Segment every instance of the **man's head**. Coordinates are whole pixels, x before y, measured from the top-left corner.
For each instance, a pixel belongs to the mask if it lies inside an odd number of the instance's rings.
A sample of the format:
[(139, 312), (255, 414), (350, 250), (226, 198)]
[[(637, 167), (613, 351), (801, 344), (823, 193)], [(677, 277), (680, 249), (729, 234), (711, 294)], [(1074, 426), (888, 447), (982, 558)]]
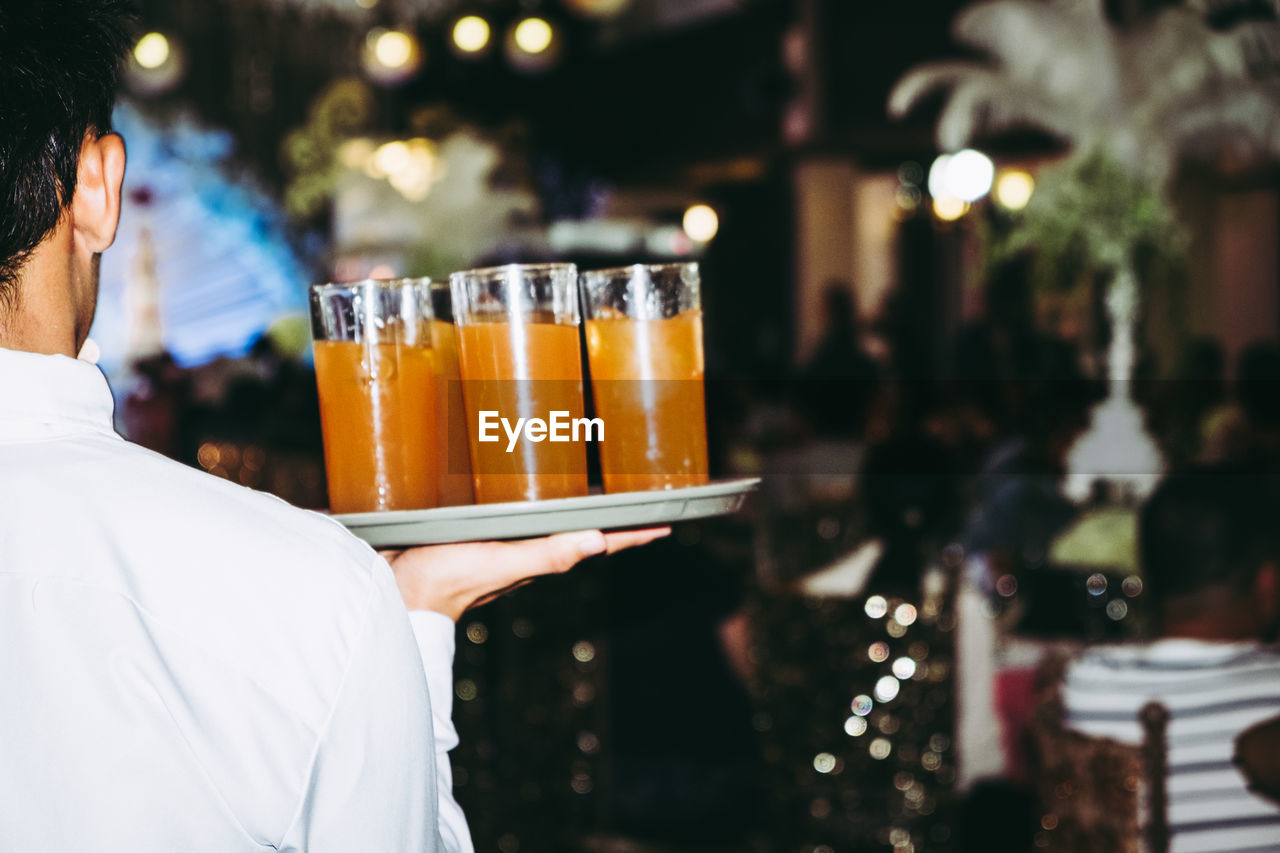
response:
[(0, 346), (41, 351), (63, 351), (84, 341), (96, 301), (97, 255), (113, 242), (119, 212), (119, 195), (124, 167), (123, 142), (108, 132), (121, 58), (128, 44), (126, 4), (121, 0), (40, 0), (0, 4)]
[(1280, 518), (1274, 477), (1222, 468), (1199, 468), (1166, 478), (1146, 503), (1140, 514), (1139, 545), (1147, 587), (1159, 611), (1164, 633), (1208, 639), (1270, 638), (1276, 628), (1280, 599)]

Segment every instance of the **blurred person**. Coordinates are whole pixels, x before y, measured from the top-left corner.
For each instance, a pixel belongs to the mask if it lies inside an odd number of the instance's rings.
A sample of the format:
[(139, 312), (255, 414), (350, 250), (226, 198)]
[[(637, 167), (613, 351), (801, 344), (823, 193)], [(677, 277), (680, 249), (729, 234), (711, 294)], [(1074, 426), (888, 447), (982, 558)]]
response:
[(1199, 424), (1199, 462), (1208, 463), (1259, 465), (1273, 471), (1280, 462), (1280, 405), (1277, 394), (1280, 390), (1280, 346), (1267, 341), (1256, 341), (1244, 347), (1237, 356), (1235, 381), (1231, 398), (1221, 400), (1203, 415)]
[(1280, 344), (1269, 341), (1256, 341), (1246, 346), (1238, 355), (1235, 385), (1237, 400), (1246, 420), (1248, 428), (1248, 455), (1255, 461), (1267, 465), (1270, 471), (1280, 464)]
[(1065, 724), (1085, 734), (1136, 744), (1142, 739), (1139, 711), (1149, 701), (1159, 702), (1171, 713), (1167, 733), (1168, 819), (1172, 851), (1280, 850), (1280, 809), (1247, 790), (1245, 779), (1233, 762), (1235, 738), (1252, 725), (1280, 713), (1280, 650), (1274, 645), (1280, 623), (1280, 537), (1277, 533), (1276, 483), (1271, 478), (1219, 467), (1192, 469), (1166, 479), (1142, 507), (1139, 522), (1139, 548), (1146, 592), (1155, 606), (1158, 638), (1148, 643), (1090, 649), (1067, 667), (1062, 692)]
[(1221, 343), (1211, 338), (1196, 338), (1189, 342), (1179, 358), (1175, 374), (1168, 381), (1158, 384), (1161, 389), (1148, 408), (1153, 428), (1157, 431), (1175, 469), (1192, 463), (1209, 464), (1238, 457), (1241, 430), (1235, 428), (1236, 423), (1242, 424), (1242, 418), (1221, 419), (1221, 414), (1230, 408), (1226, 375), (1226, 355)]
[(1247, 780), (1249, 790), (1266, 797), (1280, 805), (1280, 716), (1257, 724), (1248, 729), (1237, 738), (1234, 760)]
[(912, 600), (919, 600), (924, 573), (957, 531), (959, 516), (959, 482), (954, 459), (947, 447), (928, 434), (919, 432), (895, 437), (870, 449), (861, 475), (860, 498), (865, 509), (867, 534), (882, 543), (883, 550), (869, 576), (865, 592), (899, 596)]
[(1097, 386), (1083, 377), (1070, 346), (1038, 346), (1038, 356), (1019, 366), (1017, 374), (997, 381), (1013, 388), (993, 393), (993, 400), (1016, 401), (1016, 408), (993, 413), (1002, 423), (1002, 432), (978, 468), (963, 536), (965, 568), (957, 596), (959, 632), (957, 636), (959, 781), (962, 789), (985, 777), (1006, 777), (1025, 782), (1022, 735), (1029, 721), (1034, 674), (1045, 649), (1040, 641), (1014, 635), (1008, 624), (997, 622), (997, 584), (1015, 582), (1023, 601), (1038, 602), (1037, 614), (1050, 616), (1060, 624), (1025, 627), (1060, 629), (1065, 609), (1053, 584), (1060, 576), (1046, 572), (1051, 544), (1074, 520), (1080, 510), (1060, 492), (1069, 451), (1088, 422), (1088, 408), (1098, 395)]
[(1007, 427), (1003, 437), (997, 441), (979, 467), (974, 494), (974, 506), (965, 535), (966, 552), (986, 555), (988, 564), (984, 583), (992, 583), (1001, 574), (1042, 566), (1054, 538), (1076, 517), (1077, 509), (1058, 488), (1067, 471), (1067, 457), (1075, 441), (1088, 424), (1088, 410), (1098, 395), (1096, 385), (1085, 379), (1070, 352), (1065, 350), (1025, 368), (1024, 376), (1009, 383), (1020, 386), (1009, 394), (1018, 396), (1023, 413)]
[(565, 571), (582, 558), (649, 540), (662, 531), (605, 535), (592, 530), (512, 544), (478, 543), (377, 554), (332, 521), (178, 464), (123, 440), (112, 431), (112, 398), (101, 372), (79, 359), (96, 307), (99, 256), (115, 239), (125, 161), (124, 141), (109, 131), (110, 111), (128, 28), (120, 0), (44, 0), (0, 6), (0, 346), (0, 720), (0, 850), (471, 851), (467, 824), (452, 796), (448, 751), (456, 739), (450, 717), (454, 620), (468, 608), (537, 574)]
[(1026, 380), (1035, 374), (1046, 353), (1049, 341), (1037, 331), (1027, 257), (1017, 257), (995, 268), (984, 290), (982, 318), (964, 327), (957, 336), (953, 358), (955, 377), (964, 393), (1004, 431), (1026, 411), (1023, 395), (1027, 387)]
[(820, 436), (848, 438), (861, 436), (878, 380), (878, 366), (863, 349), (852, 289), (847, 283), (834, 281), (827, 284), (822, 296), (824, 332), (813, 355), (801, 370), (800, 404), (812, 427)]

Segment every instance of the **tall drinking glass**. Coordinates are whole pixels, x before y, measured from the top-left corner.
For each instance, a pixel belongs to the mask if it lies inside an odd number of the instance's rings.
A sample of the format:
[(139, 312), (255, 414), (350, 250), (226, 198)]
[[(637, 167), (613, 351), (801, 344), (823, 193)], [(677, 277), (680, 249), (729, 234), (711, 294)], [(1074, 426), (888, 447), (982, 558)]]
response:
[(430, 298), (426, 280), (401, 279), (312, 286), (310, 297), (316, 373), (320, 403), (330, 508), (335, 513), (427, 508), (437, 503), (435, 369), (432, 346)]
[[(561, 423), (583, 419), (583, 394), (576, 268), (570, 264), (512, 265), (454, 273), (450, 278), (477, 503), (521, 501), (586, 495), (587, 491), (585, 434), (576, 440), (558, 441), (546, 429), (554, 417)], [(544, 429), (527, 429), (532, 419), (541, 421)]]
[(439, 472), (439, 502), (441, 506), (472, 504), (476, 500), (474, 496), (466, 413), (460, 374), (457, 335), (453, 314), (449, 282), (431, 282), (430, 289), (433, 317), (431, 325), (436, 367), (437, 461)]
[(586, 322), (587, 349), (596, 412), (604, 422), (605, 437), (600, 444), (601, 464), (606, 493), (666, 489), (705, 484), (709, 480), (704, 392), (704, 365), (699, 270), (695, 263), (639, 265), (583, 273), (581, 285)]

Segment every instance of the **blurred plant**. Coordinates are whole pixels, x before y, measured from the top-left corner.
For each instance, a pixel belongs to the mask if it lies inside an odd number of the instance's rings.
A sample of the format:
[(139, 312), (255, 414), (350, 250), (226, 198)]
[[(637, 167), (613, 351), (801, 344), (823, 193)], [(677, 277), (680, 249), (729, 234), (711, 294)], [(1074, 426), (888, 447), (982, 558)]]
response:
[(959, 149), (977, 137), (1020, 128), (1038, 128), (1072, 145), (1072, 155), (1062, 164), (1043, 170), (1035, 196), (997, 252), (1037, 248), (1039, 282), (1070, 286), (1088, 272), (1115, 270), (1141, 248), (1177, 262), (1185, 245), (1167, 194), (1183, 162), (1230, 154), (1241, 160), (1280, 158), (1280, 25), (1274, 20), (1247, 20), (1219, 32), (1207, 20), (1233, 4), (1228, 0), (1190, 0), (1121, 29), (1108, 21), (1101, 0), (995, 0), (974, 5), (958, 15), (953, 30), (958, 41), (987, 55), (995, 62), (947, 61), (926, 64), (906, 74), (890, 94), (889, 112), (900, 117), (935, 89), (950, 90), (936, 127), (938, 144), (945, 150)]
[(309, 219), (331, 210), (334, 239), (345, 249), (393, 246), (406, 251), (409, 273), (438, 275), (485, 257), (518, 225), (536, 218), (538, 207), (524, 153), (525, 141), (517, 126), (490, 132), (471, 126), (446, 107), (424, 107), (409, 115), (404, 138), (376, 136), (373, 92), (363, 81), (343, 79), (322, 93), (311, 107), (307, 124), (288, 134), (281, 152), (292, 177), (285, 191), (285, 208), (296, 218)]
[(1182, 261), (1187, 239), (1170, 206), (1152, 182), (1121, 167), (1097, 149), (1088, 155), (1070, 157), (1063, 163), (1042, 169), (1034, 194), (1026, 208), (1014, 217), (1011, 229), (991, 241), (992, 261), (996, 264), (1029, 252), (1033, 260), (1032, 272), (1034, 283), (1049, 290), (1071, 291), (1095, 273), (1115, 270), (1133, 262), (1135, 253), (1141, 252), (1148, 268), (1160, 262), (1175, 267)]
[(293, 131), (283, 140), (282, 153), (286, 167), (292, 174), (284, 194), (285, 207), (289, 214), (299, 219), (309, 219), (324, 211), (331, 199), (345, 167), (339, 154), (341, 145), (368, 129), (373, 115), (373, 92), (366, 84), (354, 78), (335, 82), (323, 92), (311, 106), (306, 125)]
[(937, 141), (944, 150), (959, 149), (976, 137), (1019, 128), (1038, 128), (1071, 143), (1077, 155), (1110, 159), (1119, 169), (1148, 180), (1163, 192), (1183, 160), (1221, 153), (1224, 147), (1256, 156), (1280, 157), (1280, 24), (1273, 20), (1249, 20), (1222, 31), (1213, 30), (1206, 18), (1205, 0), (1168, 8), (1127, 28), (1118, 28), (1107, 20), (1101, 0), (993, 0), (970, 7), (958, 15), (953, 30), (958, 41), (991, 57), (995, 62), (950, 61), (925, 64), (903, 76), (890, 95), (889, 112), (901, 117), (931, 91), (946, 88), (950, 93), (937, 124)]
[(890, 94), (889, 113), (901, 117), (933, 90), (949, 90), (935, 131), (940, 148), (955, 151), (979, 136), (1032, 127), (1058, 137), (1073, 147), (1065, 162), (1045, 170), (1031, 204), (1015, 222), (1004, 249), (1034, 248), (1043, 280), (1069, 284), (1097, 274), (1109, 277), (1106, 303), (1112, 328), (1106, 363), (1111, 388), (1107, 401), (1094, 412), (1092, 426), (1070, 452), (1067, 490), (1074, 498), (1085, 499), (1098, 479), (1117, 484), (1122, 492), (1142, 494), (1152, 487), (1164, 465), (1130, 396), (1139, 295), (1134, 256), (1143, 248), (1179, 256), (1182, 244), (1169, 198), (1170, 187), (1185, 161), (1228, 155), (1262, 160), (1280, 157), (1280, 25), (1274, 20), (1247, 20), (1218, 31), (1208, 21), (1226, 5), (1219, 0), (1191, 0), (1120, 28), (1109, 22), (1101, 0), (989, 0), (960, 12), (953, 27), (956, 40), (988, 56), (988, 62), (962, 60), (930, 63), (906, 73)]

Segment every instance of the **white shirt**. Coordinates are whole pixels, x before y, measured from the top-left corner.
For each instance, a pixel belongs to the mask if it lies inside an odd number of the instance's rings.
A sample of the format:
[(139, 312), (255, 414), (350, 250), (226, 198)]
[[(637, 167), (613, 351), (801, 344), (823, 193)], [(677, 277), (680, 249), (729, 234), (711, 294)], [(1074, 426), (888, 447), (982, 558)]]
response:
[(1272, 803), (1247, 791), (1245, 779), (1233, 763), (1235, 738), (1253, 724), (1280, 715), (1280, 650), (1255, 643), (1215, 643), (1184, 639), (1165, 639), (1145, 645), (1107, 647), (1090, 650), (1067, 668), (1062, 695), (1067, 725), (1089, 735), (1138, 744), (1144, 735), (1137, 715), (1148, 701), (1159, 701), (1171, 714), (1167, 729), (1167, 790), (1171, 853), (1207, 853), (1211, 851), (1280, 851), (1280, 810)]
[(86, 362), (0, 349), (0, 851), (336, 851), (472, 851), (465, 820), (452, 796), (448, 751), (457, 741), (450, 719), (454, 626), (444, 615), (406, 612), (386, 562), (330, 519), (191, 469), (123, 441), (111, 428), (112, 399), (102, 373)]

